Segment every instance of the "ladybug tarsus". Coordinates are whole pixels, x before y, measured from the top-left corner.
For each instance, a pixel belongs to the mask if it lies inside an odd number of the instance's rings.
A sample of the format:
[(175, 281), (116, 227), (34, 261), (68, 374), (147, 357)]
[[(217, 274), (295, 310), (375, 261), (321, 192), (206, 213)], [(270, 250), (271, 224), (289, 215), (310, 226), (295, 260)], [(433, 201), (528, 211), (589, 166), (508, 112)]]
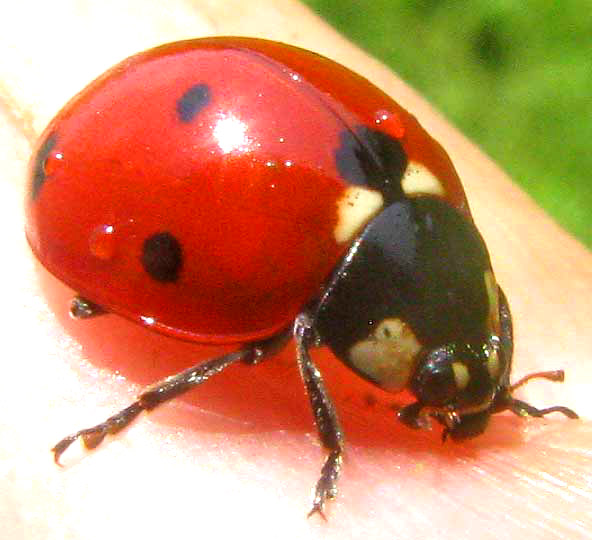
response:
[(60, 461), (60, 458), (63, 453), (72, 443), (77, 438), (77, 434), (76, 437), (67, 437), (63, 439), (51, 449), (54, 455), (54, 460), (55, 464), (61, 467), (63, 466)]
[(57, 443), (52, 449), (54, 453), (54, 460), (58, 465), (61, 456), (73, 442), (79, 439), (82, 441), (86, 449), (92, 450), (100, 445), (108, 434), (115, 434), (119, 432), (129, 425), (139, 414), (145, 408), (138, 400), (109, 418), (103, 422), (92, 427), (83, 429), (66, 437)]
[(337, 480), (341, 469), (343, 458), (341, 449), (331, 451), (326, 460), (321, 471), (321, 476), (316, 484), (312, 507), (306, 516), (309, 517), (317, 513), (326, 521), (328, 521), (324, 511), (325, 501), (334, 499), (337, 494)]
[(505, 396), (501, 394), (499, 400), (499, 406), (495, 408), (499, 411), (507, 409), (518, 416), (523, 417), (529, 416), (539, 418), (555, 412), (561, 413), (568, 418), (577, 420), (580, 416), (571, 409), (564, 406), (554, 406), (542, 409), (539, 409), (521, 400), (514, 398), (511, 394), (518, 388), (535, 379), (545, 379), (554, 382), (564, 382), (565, 375), (563, 370), (552, 370), (548, 371), (535, 372), (528, 374), (509, 386)]
[(539, 409), (521, 400), (512, 397), (507, 406), (507, 409), (518, 416), (522, 417), (527, 416), (539, 418), (555, 412), (560, 413), (571, 419), (579, 419), (579, 415), (569, 408), (564, 406), (554, 406), (542, 409)]

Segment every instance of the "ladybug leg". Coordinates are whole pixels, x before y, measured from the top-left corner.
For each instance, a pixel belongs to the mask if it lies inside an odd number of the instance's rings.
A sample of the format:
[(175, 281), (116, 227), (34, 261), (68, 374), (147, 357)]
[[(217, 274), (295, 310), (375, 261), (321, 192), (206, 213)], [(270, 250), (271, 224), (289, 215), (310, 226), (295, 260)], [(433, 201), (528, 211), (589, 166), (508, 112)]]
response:
[(86, 449), (94, 449), (103, 441), (106, 436), (116, 434), (126, 427), (143, 411), (150, 411), (161, 404), (182, 394), (196, 386), (208, 380), (228, 367), (240, 361), (255, 363), (264, 357), (273, 354), (282, 348), (290, 338), (290, 332), (283, 332), (266, 341), (248, 346), (233, 352), (214, 358), (164, 379), (144, 390), (133, 403), (101, 423), (89, 428), (83, 429), (68, 436), (57, 443), (52, 449), (55, 462), (59, 465), (59, 459), (66, 449), (77, 439), (81, 439)]
[(334, 406), (324, 384), (321, 374), (310, 357), (309, 348), (316, 345), (316, 339), (314, 329), (310, 317), (306, 314), (301, 314), (296, 319), (294, 327), (294, 335), (296, 343), (297, 359), (302, 379), (306, 388), (320, 440), (329, 453), (321, 470), (321, 475), (315, 487), (312, 508), (307, 516), (318, 513), (325, 519), (324, 506), (326, 501), (335, 497), (337, 493), (337, 481), (342, 463), (342, 456), (344, 449), (344, 438)]
[(105, 310), (100, 306), (78, 295), (72, 299), (69, 312), (71, 317), (75, 319), (86, 319), (100, 315), (105, 314)]
[(511, 393), (531, 380), (543, 378), (555, 382), (564, 382), (564, 374), (563, 370), (554, 370), (550, 371), (537, 372), (526, 375), (510, 386), (504, 407), (508, 409), (515, 414), (519, 416), (524, 416), (541, 417), (554, 412), (558, 412), (571, 419), (577, 419), (580, 417), (571, 409), (564, 406), (554, 406), (543, 409), (539, 409), (521, 400), (511, 397)]
[(513, 398), (508, 403), (507, 408), (512, 412), (518, 416), (528, 416), (540, 418), (554, 412), (558, 412), (571, 419), (577, 419), (580, 417), (571, 409), (564, 406), (554, 406), (542, 409), (539, 409), (521, 400)]

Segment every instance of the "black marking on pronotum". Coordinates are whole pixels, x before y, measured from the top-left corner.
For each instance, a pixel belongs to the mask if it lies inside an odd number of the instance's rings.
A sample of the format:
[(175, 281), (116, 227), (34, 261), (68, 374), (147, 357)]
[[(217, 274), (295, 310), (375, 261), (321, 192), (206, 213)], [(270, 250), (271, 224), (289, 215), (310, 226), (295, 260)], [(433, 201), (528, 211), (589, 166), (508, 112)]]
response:
[(188, 89), (177, 102), (176, 108), (179, 119), (184, 123), (188, 123), (192, 121), (198, 113), (206, 107), (210, 103), (211, 97), (210, 89), (207, 84), (201, 83), (202, 84), (197, 84)]
[(38, 149), (34, 160), (31, 179), (30, 194), (32, 199), (36, 199), (43, 185), (47, 178), (45, 167), (48, 157), (55, 145), (57, 140), (55, 133), (51, 133), (46, 138)]
[(158, 232), (147, 238), (144, 242), (142, 250), (141, 262), (145, 270), (154, 280), (165, 283), (170, 282), (176, 282), (183, 263), (183, 256), (180, 244), (176, 238), (169, 232)]
[(348, 254), (334, 272), (320, 301), (316, 315), (316, 328), (323, 341), (341, 358), (346, 358), (352, 345), (358, 341), (366, 338), (371, 330), (369, 321), (379, 322), (391, 318), (401, 319), (408, 324), (422, 346), (433, 348), (449, 343), (462, 342), (468, 336), (478, 336), (487, 318), (489, 305), (484, 275), (491, 267), (484, 243), (476, 228), (456, 210), (440, 199), (432, 197), (420, 197), (392, 203), (368, 224)]
[(402, 199), (404, 195), (401, 185), (401, 180), (408, 164), (408, 158), (400, 142), (387, 134), (364, 126), (359, 126), (352, 131), (347, 129), (340, 134), (340, 145), (335, 154), (336, 165), (340, 174), (344, 179), (353, 184), (366, 186), (379, 192), (383, 195), (386, 204)]

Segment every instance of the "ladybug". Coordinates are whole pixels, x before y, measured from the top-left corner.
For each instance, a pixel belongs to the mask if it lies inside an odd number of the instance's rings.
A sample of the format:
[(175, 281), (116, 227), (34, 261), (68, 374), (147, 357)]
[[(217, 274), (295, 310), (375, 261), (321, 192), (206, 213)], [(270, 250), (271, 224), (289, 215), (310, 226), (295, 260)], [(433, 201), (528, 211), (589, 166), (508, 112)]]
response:
[(509, 381), (513, 346), (511, 315), (506, 298), (496, 282), (486, 246), (473, 221), (460, 180), (446, 152), (408, 112), (364, 78), (317, 54), (276, 42), (240, 37), (215, 37), (168, 44), (131, 57), (107, 71), (65, 106), (44, 132), (32, 159), (26, 201), (26, 236), (34, 254), (48, 270), (76, 291), (70, 314), (79, 319), (115, 312), (163, 334), (198, 343), (236, 345), (234, 352), (219, 356), (164, 380), (143, 391), (131, 405), (100, 424), (66, 436), (53, 449), (56, 463), (71, 443), (79, 438), (91, 449), (126, 426), (139, 415), (196, 386), (237, 362), (258, 363), (295, 339), (297, 361), (327, 457), (315, 489), (311, 512), (323, 514), (326, 501), (335, 496), (345, 440), (333, 405), (309, 350), (325, 345), (354, 372), (388, 392), (410, 390), (416, 401), (400, 409), (397, 417), (411, 428), (428, 428), (431, 418), (443, 426), (443, 438), (462, 440), (482, 434), (492, 414), (508, 410), (518, 415), (539, 417), (555, 411), (576, 419), (577, 414), (562, 405), (541, 410), (511, 396), (516, 387), (535, 376), (562, 381), (563, 371), (535, 373), (512, 385)]

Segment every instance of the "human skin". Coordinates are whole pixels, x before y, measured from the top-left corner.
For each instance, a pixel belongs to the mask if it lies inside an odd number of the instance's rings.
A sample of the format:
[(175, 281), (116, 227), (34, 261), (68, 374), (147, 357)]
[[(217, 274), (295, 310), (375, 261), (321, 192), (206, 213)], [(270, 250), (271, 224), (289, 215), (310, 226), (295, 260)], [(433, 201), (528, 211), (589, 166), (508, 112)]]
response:
[[(592, 529), (592, 452), (590, 352), (592, 348), (592, 255), (554, 224), (483, 155), (383, 66), (354, 48), (299, 5), (286, 1), (192, 3), (180, 1), (130, 0), (126, 3), (22, 0), (0, 23), (1, 62), (0, 67), (0, 153), (4, 264), (2, 324), (5, 348), (0, 389), (0, 536), (9, 539), (182, 538), (186, 537), (331, 538), (407, 539), (588, 538)], [(133, 53), (164, 42), (216, 33), (254, 35), (285, 41), (321, 52), (362, 73), (417, 115), (423, 125), (447, 148), (463, 180), (475, 219), (488, 244), (496, 273), (511, 303), (516, 328), (515, 379), (534, 370), (565, 369), (566, 383), (532, 382), (516, 394), (536, 406), (567, 405), (582, 415), (576, 422), (555, 414), (544, 419), (519, 419), (507, 413), (495, 417), (485, 435), (462, 444), (440, 443), (440, 431), (412, 431), (397, 422), (392, 408), (401, 398), (380, 392), (356, 378), (326, 353), (316, 355), (342, 420), (347, 446), (338, 499), (327, 506), (327, 523), (317, 516), (306, 519), (310, 497), (323, 458), (291, 351), (255, 367), (240, 366), (139, 420), (129, 430), (87, 455), (68, 451), (62, 469), (53, 464), (50, 448), (64, 435), (102, 420), (129, 403), (140, 388), (217, 352), (166, 338), (112, 315), (83, 322), (70, 320), (66, 312), (71, 292), (36, 264), (24, 240), (22, 203), (27, 163), (33, 143), (51, 117), (68, 98), (112, 64)]]

